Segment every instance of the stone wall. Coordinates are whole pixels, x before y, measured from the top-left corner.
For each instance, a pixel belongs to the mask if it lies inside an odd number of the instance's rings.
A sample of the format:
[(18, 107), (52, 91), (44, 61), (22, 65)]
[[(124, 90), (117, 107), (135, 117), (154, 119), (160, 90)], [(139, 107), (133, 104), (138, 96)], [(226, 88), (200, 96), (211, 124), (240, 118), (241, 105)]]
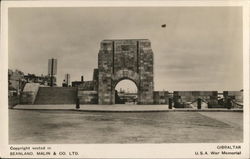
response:
[(93, 79), (94, 89), (96, 91), (98, 91), (98, 69), (94, 69), (93, 75)]
[(94, 90), (94, 81), (85, 81), (79, 85), (78, 88), (81, 90), (86, 90), (91, 91), (89, 90)]
[(20, 96), (9, 96), (8, 99), (8, 105), (9, 107), (7, 108), (12, 108), (16, 105), (20, 103)]
[(98, 84), (98, 103), (101, 104), (113, 104), (112, 101), (112, 82), (113, 64), (114, 45), (114, 41), (109, 41), (105, 40), (101, 42), (101, 46), (100, 50), (98, 54), (98, 68), (99, 72), (98, 75), (99, 79)]
[[(180, 107), (185, 107), (185, 104), (193, 102), (199, 98), (203, 99), (207, 104), (206, 103), (206, 107), (210, 107), (211, 106), (215, 107), (218, 106), (218, 92), (216, 91), (174, 91), (173, 96), (173, 100), (174, 98), (175, 105), (183, 105)], [(193, 104), (196, 105), (196, 103)], [(202, 104), (204, 105), (204, 103)]]
[(80, 104), (98, 104), (98, 95), (97, 91), (90, 91), (78, 90), (78, 96)]
[(169, 100), (170, 96), (168, 92), (169, 91), (154, 91), (154, 104), (167, 104), (168, 105), (169, 104)]
[(153, 53), (151, 48), (151, 44), (149, 40), (133, 40), (103, 40), (101, 43), (101, 47), (98, 56), (98, 104), (115, 104), (115, 87), (118, 82), (124, 79), (129, 79), (135, 82), (138, 88), (138, 104), (153, 104), (153, 93), (154, 89), (153, 74)]
[(93, 80), (91, 81), (84, 81), (78, 86), (77, 95), (77, 96), (79, 100), (80, 104), (98, 104), (98, 73), (98, 69), (94, 69), (93, 74)]

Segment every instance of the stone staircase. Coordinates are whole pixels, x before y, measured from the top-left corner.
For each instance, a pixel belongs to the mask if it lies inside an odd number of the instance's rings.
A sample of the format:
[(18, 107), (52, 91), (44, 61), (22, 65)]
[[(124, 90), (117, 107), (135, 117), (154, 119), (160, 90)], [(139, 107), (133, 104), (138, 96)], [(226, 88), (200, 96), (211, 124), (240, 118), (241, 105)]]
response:
[(77, 89), (72, 87), (40, 87), (35, 100), (34, 104), (70, 104), (74, 104), (76, 103), (77, 93)]

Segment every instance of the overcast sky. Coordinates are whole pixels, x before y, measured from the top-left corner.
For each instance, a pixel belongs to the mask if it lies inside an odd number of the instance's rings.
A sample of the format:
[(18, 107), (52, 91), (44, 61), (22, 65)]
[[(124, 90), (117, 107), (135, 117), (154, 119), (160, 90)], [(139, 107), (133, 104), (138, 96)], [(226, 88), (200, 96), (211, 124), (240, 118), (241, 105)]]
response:
[[(80, 80), (80, 76), (84, 75), (85, 80), (92, 80), (93, 69), (97, 67), (97, 60), (100, 43), (103, 39), (148, 39), (151, 41), (154, 54), (154, 74), (155, 90), (222, 90), (239, 90), (243, 88), (242, 21), (241, 7), (176, 7), (140, 8), (136, 7), (124, 8), (104, 8), (100, 7), (96, 8), (92, 7), (87, 8), (81, 7), (77, 8), (13, 8), (9, 9), (9, 68), (14, 69), (18, 69), (26, 73), (35, 73), (36, 75), (47, 74), (48, 64), (48, 59), (52, 57), (58, 59), (58, 67), (57, 84), (61, 85), (64, 75), (68, 72), (71, 76), (71, 81)], [(162, 24), (166, 24), (166, 28), (161, 27)]]

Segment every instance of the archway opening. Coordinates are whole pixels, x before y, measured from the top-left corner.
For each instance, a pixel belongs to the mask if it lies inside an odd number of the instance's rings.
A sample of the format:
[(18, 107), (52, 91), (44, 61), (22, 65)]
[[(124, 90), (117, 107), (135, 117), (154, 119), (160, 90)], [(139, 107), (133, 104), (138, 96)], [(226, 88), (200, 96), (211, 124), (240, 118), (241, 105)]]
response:
[(115, 87), (115, 104), (137, 104), (138, 98), (138, 89), (136, 85), (133, 81), (128, 79), (124, 79), (124, 80), (119, 81)]

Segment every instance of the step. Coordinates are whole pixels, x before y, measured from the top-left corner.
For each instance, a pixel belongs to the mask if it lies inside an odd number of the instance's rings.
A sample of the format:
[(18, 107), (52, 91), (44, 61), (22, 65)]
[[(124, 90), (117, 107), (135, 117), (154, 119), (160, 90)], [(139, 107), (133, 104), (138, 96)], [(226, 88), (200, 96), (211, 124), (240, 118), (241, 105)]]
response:
[(76, 101), (77, 93), (77, 89), (72, 87), (40, 87), (36, 97), (35, 102), (34, 104), (38, 105), (39, 104), (74, 104)]

